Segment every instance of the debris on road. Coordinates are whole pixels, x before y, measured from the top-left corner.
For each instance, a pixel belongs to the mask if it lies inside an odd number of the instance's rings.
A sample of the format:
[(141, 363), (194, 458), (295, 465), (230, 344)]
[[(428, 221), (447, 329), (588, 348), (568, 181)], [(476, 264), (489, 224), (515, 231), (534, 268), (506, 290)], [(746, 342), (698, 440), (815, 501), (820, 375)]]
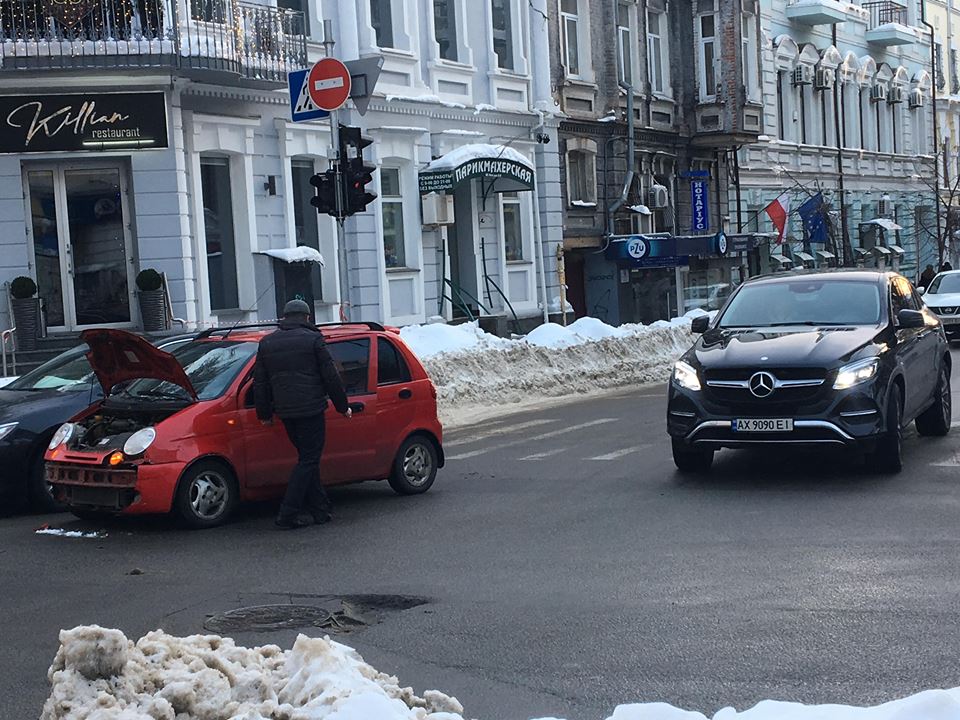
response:
[[(463, 706), (454, 698), (434, 690), (417, 697), (411, 688), (400, 688), (397, 678), (376, 671), (353, 649), (329, 639), (299, 636), (289, 652), (272, 645), (249, 649), (236, 645), (232, 639), (213, 635), (178, 638), (157, 630), (132, 643), (122, 632), (97, 626), (83, 626), (59, 632), (61, 645), (48, 674), (52, 689), (40, 720), (80, 720), (95, 717), (99, 720), (271, 720), (291, 717), (322, 720), (463, 720)], [(766, 700), (741, 713), (729, 706), (716, 712), (711, 720), (890, 720), (895, 717), (919, 720), (955, 720), (960, 714), (960, 687), (952, 690), (928, 690), (909, 697), (868, 708), (837, 705), (806, 706), (799, 703)], [(619, 705), (607, 720), (708, 720), (708, 716), (661, 703)]]
[(60, 528), (51, 528), (45, 525), (35, 530), (35, 534), (42, 535), (50, 535), (62, 537), (73, 538), (102, 539), (108, 537), (108, 533), (104, 531), (88, 531), (90, 532), (67, 530)]

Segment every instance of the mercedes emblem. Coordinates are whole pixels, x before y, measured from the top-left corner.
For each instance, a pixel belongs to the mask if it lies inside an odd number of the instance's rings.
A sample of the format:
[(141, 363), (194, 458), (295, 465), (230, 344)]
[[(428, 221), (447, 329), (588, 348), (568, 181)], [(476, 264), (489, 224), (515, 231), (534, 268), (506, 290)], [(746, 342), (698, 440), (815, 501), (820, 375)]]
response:
[(750, 392), (757, 398), (765, 398), (770, 396), (773, 392), (775, 388), (776, 380), (769, 372), (762, 371), (754, 374), (749, 379), (748, 384)]

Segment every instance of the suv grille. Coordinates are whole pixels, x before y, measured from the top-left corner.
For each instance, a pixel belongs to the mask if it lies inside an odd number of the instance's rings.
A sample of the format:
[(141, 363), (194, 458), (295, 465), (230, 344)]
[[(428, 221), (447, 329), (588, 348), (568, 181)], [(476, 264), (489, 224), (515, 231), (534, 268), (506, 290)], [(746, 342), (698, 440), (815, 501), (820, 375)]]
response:
[[(786, 407), (801, 404), (815, 399), (827, 385), (827, 370), (822, 368), (734, 368), (726, 369), (708, 370), (704, 372), (705, 382), (705, 393), (710, 400), (724, 405), (731, 406), (731, 410), (745, 406), (754, 411), (760, 408), (783, 411)], [(759, 372), (767, 373), (773, 378), (775, 385), (770, 393), (760, 398), (750, 390), (751, 379)]]

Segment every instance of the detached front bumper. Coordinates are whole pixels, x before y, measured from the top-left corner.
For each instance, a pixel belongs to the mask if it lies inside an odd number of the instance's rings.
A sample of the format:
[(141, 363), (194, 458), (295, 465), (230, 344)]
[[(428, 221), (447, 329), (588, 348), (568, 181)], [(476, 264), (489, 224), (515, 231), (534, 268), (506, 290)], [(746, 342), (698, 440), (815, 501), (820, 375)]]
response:
[[(719, 403), (706, 392), (688, 391), (671, 383), (668, 399), (668, 432), (671, 437), (689, 445), (716, 449), (787, 445), (835, 445), (851, 447), (866, 452), (871, 451), (885, 432), (882, 394), (876, 381), (863, 386), (835, 392), (826, 388), (805, 402), (787, 404), (772, 402)], [(778, 432), (746, 432), (733, 430), (733, 421), (737, 419), (789, 419), (793, 421), (793, 430)]]
[(111, 468), (96, 464), (86, 464), (71, 462), (47, 462), (46, 467), (47, 481), (53, 486), (55, 498), (72, 509), (94, 510), (122, 514), (162, 514), (170, 511), (179, 478), (185, 466), (179, 463), (154, 465), (144, 464)]

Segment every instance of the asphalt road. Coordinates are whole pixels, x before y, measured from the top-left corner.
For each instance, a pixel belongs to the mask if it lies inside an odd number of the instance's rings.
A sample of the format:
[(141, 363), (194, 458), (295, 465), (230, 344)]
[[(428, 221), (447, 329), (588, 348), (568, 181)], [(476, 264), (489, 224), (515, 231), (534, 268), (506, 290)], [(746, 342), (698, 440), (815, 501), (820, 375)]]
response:
[[(960, 585), (960, 427), (947, 440), (907, 439), (905, 472), (892, 477), (872, 475), (844, 455), (800, 452), (765, 454), (723, 452), (709, 477), (693, 479), (675, 474), (664, 432), (665, 390), (656, 386), (514, 416), (448, 434), (448, 465), (427, 496), (398, 498), (382, 483), (337, 491), (335, 524), (296, 532), (274, 531), (271, 507), (254, 507), (225, 529), (185, 533), (159, 520), (113, 523), (102, 540), (38, 536), (33, 529), (42, 522), (70, 529), (96, 528), (65, 515), (0, 519), (0, 719), (36, 718), (47, 693), (46, 670), (58, 646), (57, 630), (88, 623), (121, 628), (132, 638), (159, 627), (176, 634), (200, 633), (209, 615), (240, 607), (278, 603), (317, 604), (330, 595), (380, 594), (422, 598), (426, 603), (403, 611), (383, 611), (380, 623), (343, 638), (378, 668), (421, 690), (436, 688), (457, 696), (475, 719), (514, 720), (553, 715), (574, 720), (602, 720), (622, 701), (664, 701), (710, 714), (727, 704), (743, 709), (764, 698), (873, 704), (927, 688), (960, 686), (958, 602)], [(291, 645), (296, 630), (231, 633), (241, 643)]]

